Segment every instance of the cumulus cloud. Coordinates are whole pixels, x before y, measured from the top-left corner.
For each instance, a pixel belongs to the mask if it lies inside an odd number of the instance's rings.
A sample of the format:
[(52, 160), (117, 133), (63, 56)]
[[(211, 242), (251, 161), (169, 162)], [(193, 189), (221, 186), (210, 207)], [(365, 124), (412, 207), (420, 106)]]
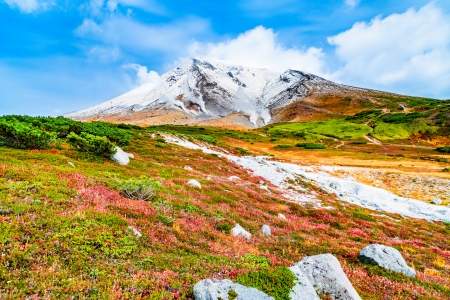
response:
[(20, 10), (21, 12), (26, 13), (32, 13), (38, 11), (44, 10), (48, 8), (54, 4), (54, 1), (50, 0), (4, 0), (6, 4), (12, 8), (15, 8)]
[(131, 70), (135, 72), (136, 81), (136, 85), (148, 84), (151, 83), (155, 85), (156, 86), (161, 80), (161, 78), (157, 71), (150, 70), (145, 66), (138, 64), (126, 64), (123, 66), (126, 70), (127, 69)]
[(222, 61), (233, 64), (254, 67), (261, 67), (281, 71), (289, 69), (297, 69), (322, 75), (325, 73), (323, 60), (324, 54), (321, 49), (312, 47), (303, 49), (285, 47), (279, 40), (276, 33), (271, 29), (260, 26), (241, 34), (235, 38), (216, 43), (192, 43), (189, 53), (191, 57), (196, 57), (201, 59)]
[(343, 65), (334, 75), (334, 77), (346, 82), (356, 83), (361, 85), (412, 93), (438, 96), (450, 92), (449, 84), (450, 80), (450, 16), (446, 15), (435, 5), (430, 4), (418, 9), (410, 9), (400, 14), (393, 14), (384, 18), (377, 17), (367, 23), (363, 22), (354, 24), (352, 28), (328, 39), (329, 43), (336, 47), (335, 54)]

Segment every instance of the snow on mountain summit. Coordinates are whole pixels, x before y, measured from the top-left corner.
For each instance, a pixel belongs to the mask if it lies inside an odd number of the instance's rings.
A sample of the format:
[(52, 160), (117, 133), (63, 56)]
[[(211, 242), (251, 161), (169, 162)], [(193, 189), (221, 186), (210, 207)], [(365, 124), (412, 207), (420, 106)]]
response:
[(299, 98), (305, 97), (313, 91), (336, 89), (338, 85), (314, 75), (294, 70), (290, 70), (280, 73), (261, 68), (252, 68), (241, 66), (229, 65), (222, 63), (193, 59), (188, 62), (162, 75), (159, 81), (146, 83), (130, 91), (115, 98), (90, 108), (69, 114), (68, 117), (79, 118), (86, 118), (118, 114), (122, 114), (159, 109), (179, 110), (197, 119), (211, 119), (224, 117), (235, 112), (241, 113), (248, 116), (249, 120), (256, 126), (270, 123), (272, 109), (284, 106)]

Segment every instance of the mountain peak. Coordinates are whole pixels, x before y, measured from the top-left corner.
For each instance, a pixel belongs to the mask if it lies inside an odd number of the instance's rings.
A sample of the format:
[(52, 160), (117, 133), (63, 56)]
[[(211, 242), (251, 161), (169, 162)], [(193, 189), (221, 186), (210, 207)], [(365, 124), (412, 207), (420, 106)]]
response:
[(189, 118), (204, 120), (222, 118), (234, 113), (245, 115), (254, 127), (270, 123), (273, 109), (286, 105), (293, 101), (306, 97), (314, 90), (320, 90), (340, 87), (338, 85), (317, 76), (297, 70), (287, 70), (281, 73), (262, 68), (254, 68), (227, 64), (222, 62), (210, 61), (197, 58), (192, 59), (162, 75), (160, 82), (152, 82), (144, 84), (122, 95), (93, 107), (68, 115), (75, 118), (93, 118), (121, 114), (129, 114), (137, 112), (146, 112), (158, 110), (179, 111)]

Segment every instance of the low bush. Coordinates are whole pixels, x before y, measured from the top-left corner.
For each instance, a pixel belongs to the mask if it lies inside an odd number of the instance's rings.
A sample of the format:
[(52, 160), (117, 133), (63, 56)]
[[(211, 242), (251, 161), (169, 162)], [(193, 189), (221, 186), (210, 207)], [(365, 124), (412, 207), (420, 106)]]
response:
[(105, 137), (101, 137), (90, 134), (82, 132), (79, 136), (75, 133), (71, 132), (67, 137), (67, 141), (72, 147), (78, 151), (85, 152), (109, 158), (115, 153), (116, 146), (112, 143)]
[(271, 296), (276, 300), (286, 300), (290, 299), (289, 295), (291, 290), (295, 284), (295, 276), (288, 268), (284, 267), (279, 267), (275, 268), (265, 268), (261, 270), (247, 273), (242, 275), (237, 278), (237, 282), (243, 285), (256, 288), (262, 291)]
[(296, 144), (296, 147), (299, 147), (305, 149), (325, 149), (326, 147), (326, 146), (322, 144), (308, 143), (300, 143)]
[(149, 178), (144, 176), (137, 178), (132, 178), (125, 180), (118, 181), (115, 186), (121, 193), (123, 195), (128, 198), (132, 199), (149, 201), (155, 199), (157, 195), (157, 192), (160, 187), (160, 183)]
[(436, 148), (436, 151), (443, 153), (450, 153), (450, 146), (442, 146), (444, 147), (440, 147)]
[(22, 149), (46, 149), (50, 148), (51, 144), (56, 140), (56, 134), (31, 127), (25, 124), (15, 121), (10, 121), (0, 120), (0, 145), (3, 145), (15, 148)]

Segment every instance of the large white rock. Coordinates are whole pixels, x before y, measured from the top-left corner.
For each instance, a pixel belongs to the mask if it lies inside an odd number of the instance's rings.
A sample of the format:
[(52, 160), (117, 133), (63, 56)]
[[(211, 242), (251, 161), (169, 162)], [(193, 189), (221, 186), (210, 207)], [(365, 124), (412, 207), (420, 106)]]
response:
[(134, 155), (131, 154), (124, 151), (119, 147), (115, 147), (115, 152), (111, 158), (114, 161), (121, 165), (128, 165), (130, 161), (130, 158), (134, 158)]
[(292, 289), (290, 293), (290, 299), (293, 300), (320, 300), (320, 299), (315, 290), (313, 286), (306, 275), (301, 272), (300, 268), (296, 265), (289, 268), (293, 273), (296, 277), (296, 284)]
[(330, 254), (319, 254), (321, 255), (309, 256), (304, 258), (298, 263), (291, 267), (294, 268), (306, 276), (309, 281), (314, 287), (318, 294), (328, 294), (332, 299), (351, 300), (361, 299), (344, 272), (339, 262), (336, 257)]
[(412, 277), (416, 276), (415, 270), (408, 266), (401, 254), (397, 249), (383, 245), (379, 244), (371, 244), (362, 249), (359, 255), (359, 258), (362, 262), (375, 264), (388, 270), (396, 272), (402, 273), (407, 276)]
[(231, 232), (232, 236), (237, 237), (242, 237), (246, 239), (246, 240), (250, 240), (252, 236), (252, 234), (243, 228), (241, 225), (237, 224), (232, 228)]
[(265, 224), (263, 226), (262, 224), (261, 230), (263, 235), (266, 236), (271, 236), (271, 229), (269, 225)]
[(194, 179), (191, 179), (187, 182), (188, 186), (199, 189), (203, 188), (202, 187), (199, 181), (198, 181)]
[(194, 295), (195, 300), (220, 300), (218, 299), (227, 300), (231, 297), (228, 296), (234, 295), (236, 300), (273, 300), (273, 298), (262, 292), (254, 288), (247, 287), (233, 282), (227, 279), (223, 280), (206, 279), (196, 283), (193, 289)]

